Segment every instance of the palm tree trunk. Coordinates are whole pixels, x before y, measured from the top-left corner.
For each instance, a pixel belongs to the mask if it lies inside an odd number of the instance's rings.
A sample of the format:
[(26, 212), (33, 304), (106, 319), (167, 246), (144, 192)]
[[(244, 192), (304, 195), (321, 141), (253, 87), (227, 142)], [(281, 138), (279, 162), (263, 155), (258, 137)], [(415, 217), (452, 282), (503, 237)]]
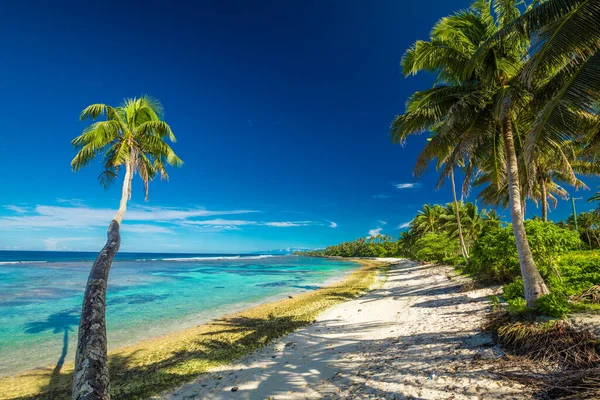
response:
[(588, 241), (588, 242), (590, 249), (592, 249), (592, 245), (591, 240), (589, 233), (589, 231), (586, 227), (586, 234)]
[(510, 116), (508, 101), (504, 107), (504, 117), (502, 123), (502, 131), (504, 139), (504, 144), (507, 162), (508, 182), (508, 186), (511, 216), (513, 230), (516, 242), (521, 272), (524, 281), (525, 297), (527, 306), (534, 308), (537, 300), (541, 296), (549, 293), (549, 292), (535, 264), (526, 235), (523, 219), (521, 203), (521, 192), (519, 183), (518, 166)]
[(542, 218), (543, 222), (547, 222), (547, 214), (548, 206), (547, 197), (546, 184), (544, 180), (541, 180), (541, 198), (542, 214)]
[(468, 264), (469, 262), (469, 256), (465, 244), (461, 224), (459, 208), (457, 200), (454, 175), (453, 169), (451, 169), (451, 183), (453, 195), (453, 198), (455, 210), (457, 222), (458, 233), (460, 244), (462, 254)]
[(131, 182), (133, 173), (131, 163), (127, 161), (121, 201), (119, 209), (109, 226), (107, 234), (107, 242), (92, 266), (84, 295), (78, 338), (72, 395), (72, 400), (110, 400), (107, 350), (106, 321), (105, 315), (106, 309), (106, 294), (108, 275), (114, 258), (120, 247), (120, 227), (131, 192)]

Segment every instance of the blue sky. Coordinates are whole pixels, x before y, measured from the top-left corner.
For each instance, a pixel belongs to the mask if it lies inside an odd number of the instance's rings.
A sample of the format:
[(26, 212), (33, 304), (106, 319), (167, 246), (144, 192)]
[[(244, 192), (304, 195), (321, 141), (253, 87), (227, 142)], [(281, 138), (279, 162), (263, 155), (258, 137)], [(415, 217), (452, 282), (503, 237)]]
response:
[[(147, 93), (162, 100), (166, 119), (179, 139), (174, 148), (186, 165), (170, 172), (171, 181), (150, 183), (150, 202), (144, 203), (141, 183), (135, 180), (133, 197), (124, 223), (122, 251), (244, 252), (293, 247), (319, 247), (377, 232), (397, 235), (400, 226), (408, 222), (423, 203), (446, 202), (452, 199), (448, 185), (435, 192), (436, 173), (432, 170), (417, 182), (411, 170), (425, 137), (414, 138), (404, 147), (392, 145), (387, 129), (395, 114), (402, 113), (407, 95), (432, 83), (432, 77), (426, 75), (403, 79), (398, 64), (403, 53), (416, 39), (424, 39), (437, 19), (469, 4), (465, 1), (210, 1), (190, 2), (63, 2), (13, 2), (3, 5), (0, 26), (3, 43), (0, 80), (3, 140), (0, 146), (0, 249), (59, 250), (98, 250), (103, 244), (106, 226), (118, 206), (120, 185), (104, 191), (96, 181), (101, 166), (93, 165), (75, 175), (69, 168), (74, 152), (69, 143), (86, 125), (78, 120), (79, 112), (90, 103), (119, 104), (123, 98)], [(564, 218), (571, 208), (564, 202), (549, 215), (556, 220)], [(594, 206), (580, 199), (581, 211)], [(540, 213), (531, 204), (528, 213)], [(589, 198), (590, 192), (577, 194)]]

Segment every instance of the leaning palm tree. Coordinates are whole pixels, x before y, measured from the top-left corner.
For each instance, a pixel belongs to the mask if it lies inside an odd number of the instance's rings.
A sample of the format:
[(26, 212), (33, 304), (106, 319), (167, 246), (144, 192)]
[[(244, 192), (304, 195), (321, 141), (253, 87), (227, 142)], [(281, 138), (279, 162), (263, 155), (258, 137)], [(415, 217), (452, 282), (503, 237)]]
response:
[(534, 308), (537, 298), (549, 292), (536, 266), (525, 232), (517, 150), (515, 141), (527, 132), (531, 118), (528, 114), (532, 95), (521, 83), (520, 75), (527, 57), (529, 42), (528, 36), (515, 34), (510, 41), (498, 41), (492, 46), (485, 46), (496, 33), (520, 16), (519, 0), (479, 0), (474, 2), (471, 8), (440, 20), (432, 30), (430, 41), (419, 41), (403, 56), (402, 67), (406, 76), (421, 71), (429, 71), (438, 75), (434, 88), (413, 94), (408, 101), (405, 113), (396, 117), (391, 126), (392, 136), (395, 141), (402, 143), (409, 135), (433, 129), (437, 131), (419, 156), (415, 170), (417, 174), (421, 173), (442, 148), (453, 148), (442, 174), (442, 180), (458, 162), (466, 162), (468, 179), (478, 165), (477, 161), (485, 158), (490, 150), (502, 150), (495, 157), (506, 165), (507, 179), (512, 225), (516, 240), (527, 305)]
[(168, 124), (162, 120), (162, 105), (156, 100), (147, 96), (126, 100), (118, 107), (113, 107), (103, 104), (94, 104), (85, 108), (79, 119), (84, 120), (89, 118), (94, 121), (103, 114), (106, 120), (94, 122), (71, 142), (78, 152), (71, 163), (72, 169), (76, 172), (88, 165), (101, 154), (104, 170), (99, 176), (99, 181), (106, 188), (118, 177), (118, 172), (125, 170), (120, 206), (108, 228), (106, 244), (93, 264), (87, 284), (82, 307), (75, 364), (72, 399), (109, 399), (109, 384), (105, 311), (107, 280), (112, 262), (120, 246), (120, 226), (126, 210), (127, 203), (131, 196), (131, 185), (133, 176), (136, 172), (143, 181), (147, 201), (148, 197), (148, 183), (157, 176), (167, 180), (166, 165), (181, 166), (182, 162), (166, 142), (166, 137), (174, 143), (175, 137)]

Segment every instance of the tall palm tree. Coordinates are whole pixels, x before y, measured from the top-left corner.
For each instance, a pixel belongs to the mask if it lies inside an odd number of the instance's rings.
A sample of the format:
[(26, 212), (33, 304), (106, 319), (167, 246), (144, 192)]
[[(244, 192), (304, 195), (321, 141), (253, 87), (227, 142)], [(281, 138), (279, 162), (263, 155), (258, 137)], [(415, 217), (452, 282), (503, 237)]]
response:
[(178, 167), (183, 164), (165, 140), (175, 141), (175, 137), (169, 125), (162, 120), (162, 105), (156, 100), (145, 95), (139, 98), (127, 99), (118, 107), (113, 107), (103, 104), (94, 104), (85, 108), (79, 119), (84, 120), (89, 118), (94, 121), (103, 114), (106, 120), (94, 122), (71, 142), (78, 152), (71, 163), (72, 169), (76, 172), (88, 165), (98, 156), (102, 156), (104, 170), (99, 177), (100, 183), (106, 187), (116, 179), (120, 171), (124, 168), (125, 172), (119, 208), (108, 228), (107, 242), (92, 266), (87, 284), (83, 302), (78, 338), (73, 387), (73, 399), (109, 399), (109, 383), (105, 310), (107, 281), (112, 262), (120, 246), (120, 226), (126, 211), (127, 203), (131, 196), (131, 181), (136, 172), (143, 181), (146, 196), (148, 200), (148, 183), (157, 176), (167, 180), (166, 164)]
[(508, 40), (514, 36), (528, 35), (532, 37), (531, 52), (532, 56), (525, 65), (522, 76), (525, 83), (536, 92), (536, 97), (541, 109), (533, 121), (532, 134), (528, 139), (528, 147), (555, 143), (563, 139), (577, 139), (598, 144), (600, 129), (600, 119), (598, 115), (600, 100), (600, 23), (600, 3), (596, 0), (547, 0), (538, 4), (508, 26), (489, 42), (490, 47), (495, 42)]
[[(480, 158), (484, 158), (482, 151), (489, 151), (490, 143), (493, 149), (501, 149), (506, 168), (511, 217), (524, 284), (527, 305), (534, 308), (537, 298), (549, 292), (535, 264), (525, 231), (523, 220), (522, 198), (519, 176), (518, 158), (515, 138), (522, 137), (528, 126), (526, 117), (530, 107), (531, 95), (521, 83), (520, 76), (527, 53), (529, 42), (527, 35), (514, 35), (510, 41), (498, 41), (492, 46), (485, 46), (496, 33), (510, 24), (520, 15), (519, 0), (479, 0), (474, 2), (471, 8), (442, 19), (433, 28), (430, 41), (419, 41), (403, 56), (402, 67), (406, 76), (421, 71), (429, 71), (438, 75), (434, 88), (413, 94), (408, 101), (405, 113), (396, 117), (391, 126), (393, 140), (403, 142), (409, 135), (433, 129), (437, 131), (419, 156), (415, 170), (417, 174), (421, 173), (441, 149), (453, 147), (442, 176), (447, 176), (458, 161), (468, 160), (467, 179)], [(500, 153), (496, 159), (502, 159)]]
[(420, 236), (426, 233), (437, 233), (441, 226), (441, 216), (443, 213), (443, 208), (438, 205), (433, 205), (425, 204), (415, 217), (410, 224), (410, 231), (415, 233)]

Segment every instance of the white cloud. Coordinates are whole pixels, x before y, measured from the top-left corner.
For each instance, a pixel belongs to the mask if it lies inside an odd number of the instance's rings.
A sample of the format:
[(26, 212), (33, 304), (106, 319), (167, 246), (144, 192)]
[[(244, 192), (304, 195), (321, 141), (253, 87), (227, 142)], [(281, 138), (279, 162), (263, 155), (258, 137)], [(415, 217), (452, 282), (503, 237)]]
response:
[(329, 223), (329, 227), (334, 229), (338, 227), (338, 224), (336, 222), (332, 221), (325, 221)]
[(308, 226), (313, 224), (312, 221), (283, 221), (281, 222), (266, 222), (261, 225), (263, 225), (273, 227), (293, 227)]
[(159, 233), (170, 234), (175, 233), (174, 231), (165, 227), (159, 225), (143, 224), (127, 224), (125, 221), (122, 225), (122, 230), (125, 232), (137, 233), (148, 234), (161, 234)]
[(387, 225), (387, 222), (382, 220), (377, 221), (379, 222), (379, 224), (383, 225)]
[(415, 188), (419, 186), (417, 183), (401, 183), (397, 184), (394, 184), (394, 186), (398, 189), (404, 189)]
[[(64, 228), (71, 229), (107, 226), (114, 216), (115, 210), (106, 208), (96, 208), (77, 206), (55, 206), (37, 205), (33, 211), (26, 210), (22, 215), (0, 217), (0, 229), (27, 229)], [(231, 210), (215, 211), (203, 209), (180, 209), (161, 207), (149, 207), (131, 206), (126, 213), (125, 220), (139, 222), (164, 222), (177, 223), (191, 218), (221, 215), (228, 215), (254, 213), (259, 212), (254, 210)]]
[(387, 199), (391, 197), (392, 196), (387, 195), (379, 194), (371, 196), (375, 199)]
[(28, 209), (26, 208), (14, 205), (7, 205), (3, 207), (7, 208), (6, 209), (19, 213), (27, 213), (28, 211)]
[[(212, 232), (239, 230), (245, 226), (256, 226), (282, 228), (324, 225), (326, 224), (312, 221), (272, 221), (241, 219), (211, 218), (208, 217), (260, 213), (255, 210), (209, 210), (202, 208), (187, 208), (153, 207), (133, 205), (127, 209), (122, 227), (123, 231), (139, 234), (171, 234), (176, 233), (178, 227), (186, 227), (197, 231)], [(108, 208), (96, 208), (79, 205), (71, 205), (64, 200), (64, 205), (57, 206), (51, 205), (38, 205), (33, 208), (29, 208), (12, 205), (4, 206), (8, 209), (17, 212), (17, 214), (0, 216), (0, 230), (10, 231), (15, 229), (48, 230), (66, 229), (73, 230), (87, 230), (107, 227), (114, 215), (115, 210)], [(50, 240), (46, 247), (56, 249), (60, 248)], [(329, 227), (334, 228), (338, 226), (335, 222), (327, 221)]]
[(377, 228), (369, 230), (368, 235), (368, 237), (373, 237), (377, 236), (381, 233), (382, 229), (381, 227), (377, 227)]
[(410, 226), (410, 221), (408, 222), (402, 223), (398, 225), (396, 229), (404, 229)]

